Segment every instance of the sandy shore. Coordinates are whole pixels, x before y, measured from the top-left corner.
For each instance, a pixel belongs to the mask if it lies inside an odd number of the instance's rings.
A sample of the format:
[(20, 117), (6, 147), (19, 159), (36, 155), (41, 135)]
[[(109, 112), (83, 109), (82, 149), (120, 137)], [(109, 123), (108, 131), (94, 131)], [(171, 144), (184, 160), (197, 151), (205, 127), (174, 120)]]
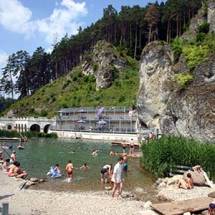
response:
[(53, 192), (49, 191), (27, 190), (20, 190), (19, 187), (23, 182), (14, 178), (10, 178), (1, 171), (0, 172), (0, 204), (9, 202), (9, 210), (10, 214), (19, 215), (38, 215), (42, 214), (47, 215), (51, 214), (58, 215), (77, 215), (91, 215), (103, 215), (107, 214), (116, 215), (121, 215), (127, 214), (131, 215), (136, 214), (149, 214), (144, 212), (143, 211), (144, 202), (131, 200), (118, 199), (114, 199), (110, 197), (110, 195), (103, 193), (93, 193)]

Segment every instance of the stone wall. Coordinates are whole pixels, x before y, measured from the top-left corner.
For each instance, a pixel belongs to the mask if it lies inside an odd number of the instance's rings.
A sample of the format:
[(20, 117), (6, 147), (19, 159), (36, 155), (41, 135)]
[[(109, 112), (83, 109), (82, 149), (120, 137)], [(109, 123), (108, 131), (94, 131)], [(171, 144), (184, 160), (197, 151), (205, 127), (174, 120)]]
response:
[(210, 32), (215, 32), (215, 3), (214, 1), (210, 1), (212, 2), (209, 2), (208, 13), (208, 22), (210, 25)]

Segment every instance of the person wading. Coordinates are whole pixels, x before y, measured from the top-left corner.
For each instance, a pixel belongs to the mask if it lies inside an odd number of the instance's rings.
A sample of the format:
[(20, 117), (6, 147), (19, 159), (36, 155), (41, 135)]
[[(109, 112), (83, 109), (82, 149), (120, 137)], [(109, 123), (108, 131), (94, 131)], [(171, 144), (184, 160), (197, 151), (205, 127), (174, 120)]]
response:
[(114, 183), (112, 194), (112, 198), (113, 196), (114, 198), (117, 191), (117, 196), (121, 195), (122, 191), (122, 184), (123, 186), (122, 179), (123, 165), (124, 161), (123, 157), (120, 157), (118, 160), (118, 162), (114, 167), (112, 178), (112, 182)]

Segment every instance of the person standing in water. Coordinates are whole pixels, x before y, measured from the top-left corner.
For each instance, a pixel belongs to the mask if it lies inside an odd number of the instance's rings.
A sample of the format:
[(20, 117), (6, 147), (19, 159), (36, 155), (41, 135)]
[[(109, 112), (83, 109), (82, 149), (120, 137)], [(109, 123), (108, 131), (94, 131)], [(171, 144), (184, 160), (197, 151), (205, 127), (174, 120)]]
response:
[(118, 160), (118, 162), (114, 167), (112, 178), (112, 180), (111, 180), (114, 184), (114, 186), (112, 192), (112, 197), (115, 197), (115, 193), (118, 191), (117, 197), (119, 195), (121, 195), (122, 191), (122, 187), (123, 185), (122, 180), (123, 164), (124, 160), (123, 157), (120, 157)]
[(10, 157), (10, 162), (12, 163), (16, 161), (16, 151), (13, 151)]
[(72, 163), (70, 159), (67, 164), (65, 169), (67, 174), (68, 180), (69, 183), (73, 178), (73, 170), (74, 168)]
[(133, 155), (134, 153), (134, 143), (133, 139), (131, 139), (130, 144), (130, 150), (129, 151), (130, 155)]

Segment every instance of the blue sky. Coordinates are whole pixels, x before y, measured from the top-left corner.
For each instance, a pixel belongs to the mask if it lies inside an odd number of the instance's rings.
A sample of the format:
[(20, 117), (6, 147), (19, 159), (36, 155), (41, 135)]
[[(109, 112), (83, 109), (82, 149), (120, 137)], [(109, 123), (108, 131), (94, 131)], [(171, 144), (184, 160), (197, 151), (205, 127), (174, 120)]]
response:
[(119, 11), (122, 5), (137, 5), (144, 6), (150, 2), (155, 2), (155, 0), (0, 0), (0, 68), (4, 66), (7, 59), (8, 55), (21, 49), (27, 51), (31, 54), (37, 47), (42, 46), (48, 51), (49, 51), (54, 43), (67, 33), (68, 35), (75, 34), (79, 26), (85, 27), (94, 22), (102, 16), (103, 10), (107, 5), (112, 4)]

